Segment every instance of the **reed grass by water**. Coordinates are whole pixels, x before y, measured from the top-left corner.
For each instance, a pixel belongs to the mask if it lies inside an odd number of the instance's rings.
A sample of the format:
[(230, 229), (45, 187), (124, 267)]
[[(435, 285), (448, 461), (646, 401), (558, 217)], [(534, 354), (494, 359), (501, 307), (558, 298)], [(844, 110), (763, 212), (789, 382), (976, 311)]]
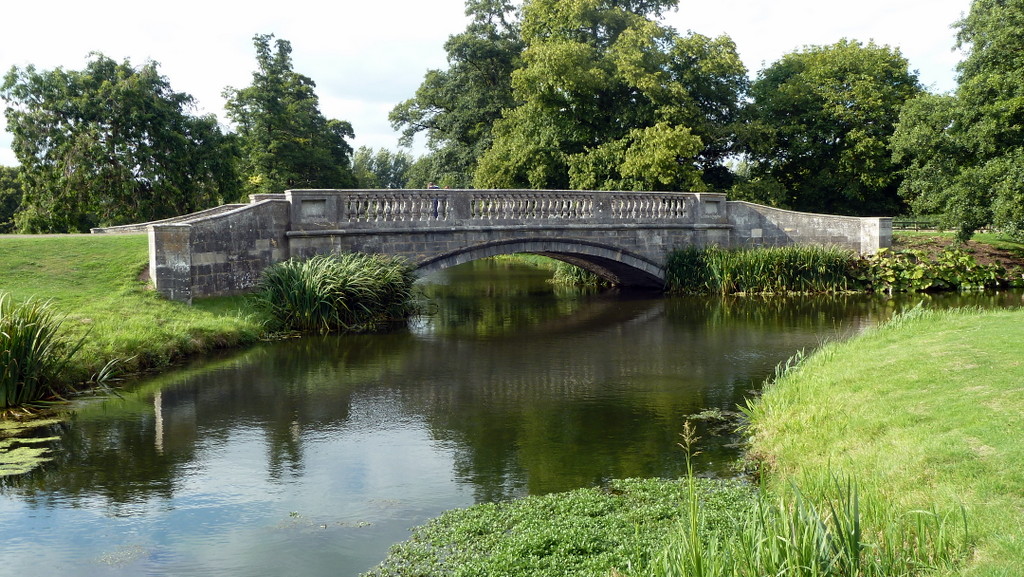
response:
[(306, 260), (294, 259), (273, 265), (265, 270), (256, 289), (254, 300), (257, 307), (267, 312), (276, 322), (279, 328), (304, 332), (361, 332), (375, 330), (391, 322), (405, 320), (413, 310), (413, 283), (415, 279), (411, 267), (401, 260), (381, 255), (349, 253), (340, 255), (319, 255)]
[[(865, 525), (857, 483), (832, 476), (827, 487), (814, 487), (815, 498), (808, 498), (795, 483), (776, 493), (760, 491), (753, 507), (733, 511), (735, 521), (729, 531), (723, 531), (717, 522), (712, 521), (699, 503), (692, 463), (698, 440), (693, 426), (688, 420), (684, 425), (680, 446), (686, 451), (688, 495), (684, 502), (685, 518), (669, 536), (660, 552), (653, 556), (647, 570), (633, 574), (658, 577), (912, 577), (939, 569), (951, 568), (964, 558), (967, 540), (966, 517), (916, 511), (903, 515), (875, 514), (875, 525)], [(867, 506), (876, 509), (883, 505), (874, 501)]]
[(48, 302), (32, 299), (17, 303), (8, 293), (0, 293), (0, 409), (18, 406), (51, 396), (57, 395), (66, 390), (66, 371), (82, 343), (70, 343), (62, 333), (63, 319)]
[(666, 266), (670, 291), (679, 293), (716, 294), (741, 294), (830, 293), (852, 290), (849, 272), (856, 256), (842, 248), (822, 246), (791, 246), (733, 250), (713, 246), (705, 248), (690, 247), (672, 252), (668, 257)]

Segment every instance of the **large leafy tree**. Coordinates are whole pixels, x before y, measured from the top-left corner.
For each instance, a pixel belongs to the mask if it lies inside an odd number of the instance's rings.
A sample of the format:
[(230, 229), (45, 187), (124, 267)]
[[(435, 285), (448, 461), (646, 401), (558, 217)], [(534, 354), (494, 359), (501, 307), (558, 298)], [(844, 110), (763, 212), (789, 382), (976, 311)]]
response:
[(655, 21), (665, 11), (676, 7), (676, 0), (532, 0), (524, 6), (521, 31), (525, 47), (521, 66), (511, 74), (515, 108), (507, 109), (494, 128), (492, 145), (480, 160), (474, 179), (478, 187), (677, 189), (702, 189), (724, 183), (721, 161), (732, 148), (731, 130), (746, 83), (746, 72), (729, 38), (713, 39), (695, 34), (683, 36)]
[(235, 123), (242, 153), (241, 169), (246, 193), (279, 193), (290, 188), (351, 188), (357, 184), (351, 169), (352, 148), (346, 140), (355, 136), (349, 122), (325, 118), (320, 110), (313, 80), (292, 70), (291, 43), (282, 39), (274, 39), (273, 35), (255, 35), (254, 40), (257, 64), (251, 85), (243, 89), (227, 88), (224, 93), (229, 118)]
[(395, 130), (401, 130), (403, 144), (409, 144), (417, 134), (425, 133), (430, 154), (428, 179), (450, 187), (466, 187), (470, 185), (477, 160), (491, 144), (491, 130), (494, 122), (501, 116), (502, 110), (513, 106), (511, 73), (518, 66), (523, 44), (520, 34), (516, 7), (508, 0), (467, 0), (466, 13), (473, 18), (464, 33), (451, 36), (445, 45), (449, 66), (447, 70), (429, 70), (414, 97), (397, 105), (389, 116)]
[(409, 173), (414, 161), (410, 153), (402, 151), (393, 152), (383, 147), (375, 152), (372, 148), (363, 146), (356, 150), (353, 162), (353, 170), (358, 182), (359, 188), (376, 189), (398, 189), (405, 188), (409, 178)]
[(967, 53), (959, 68), (959, 85), (954, 95), (927, 96), (910, 103), (904, 111), (897, 134), (895, 153), (910, 164), (901, 191), (918, 213), (941, 214), (944, 225), (956, 229), (960, 238), (966, 241), (977, 229), (990, 224), (1024, 238), (1024, 0), (975, 0), (968, 15), (958, 23), (958, 46)]
[(814, 46), (789, 54), (762, 71), (751, 87), (751, 102), (745, 111), (747, 123), (742, 134), (749, 163), (751, 182), (736, 188), (736, 195), (796, 210), (855, 215), (897, 214), (902, 210), (899, 194), (899, 167), (892, 159), (891, 139), (903, 104), (921, 93), (919, 82), (898, 49), (844, 40), (830, 46)]
[(173, 91), (167, 79), (159, 74), (155, 61), (136, 68), (126, 60), (121, 64), (101, 54), (92, 54), (84, 70), (39, 71), (32, 66), (11, 69), (5, 76), (0, 96), (9, 104), (5, 110), (9, 131), (13, 133), (13, 149), (20, 163), (21, 208), (16, 217), (18, 229), (28, 232), (56, 232), (85, 231), (93, 226), (145, 221), (179, 215), (236, 198), (237, 184), (231, 161), (231, 139), (222, 135), (214, 116), (197, 117), (188, 114), (194, 104), (190, 95)]

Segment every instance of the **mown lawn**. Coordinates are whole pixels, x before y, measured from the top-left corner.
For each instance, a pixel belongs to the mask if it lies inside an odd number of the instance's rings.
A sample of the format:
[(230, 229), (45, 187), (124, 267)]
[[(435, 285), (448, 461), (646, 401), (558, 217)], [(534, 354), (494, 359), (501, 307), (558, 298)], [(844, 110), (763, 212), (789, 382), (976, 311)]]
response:
[(244, 298), (201, 299), (192, 306), (167, 301), (148, 288), (142, 275), (148, 266), (148, 240), (146, 235), (61, 235), (57, 236), (0, 236), (0, 293), (7, 293), (17, 300), (32, 298), (50, 300), (58, 312), (66, 316), (64, 327), (72, 341), (85, 337), (85, 343), (79, 355), (73, 380), (86, 380), (112, 359), (123, 359), (121, 371), (130, 373), (159, 369), (173, 362), (217, 348), (236, 346), (257, 340), (263, 333), (261, 321), (246, 311)]
[(767, 468), (769, 487), (780, 492), (795, 481), (804, 491), (827, 486), (832, 475), (856, 478), (864, 500), (889, 511), (932, 510), (966, 513), (973, 552), (962, 575), (989, 576), (1021, 575), (1024, 567), (1024, 437), (1020, 430), (1024, 418), (1024, 311), (917, 311), (848, 342), (826, 346), (767, 389), (752, 413), (752, 451)]

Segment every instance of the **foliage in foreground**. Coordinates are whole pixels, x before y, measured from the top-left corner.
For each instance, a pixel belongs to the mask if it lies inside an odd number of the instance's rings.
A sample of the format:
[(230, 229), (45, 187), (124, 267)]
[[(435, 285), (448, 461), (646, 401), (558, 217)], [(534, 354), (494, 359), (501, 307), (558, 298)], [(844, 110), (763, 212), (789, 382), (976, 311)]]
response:
[(749, 514), (742, 516), (738, 531), (730, 534), (712, 533), (704, 530), (704, 510), (692, 508), (691, 520), (672, 535), (664, 549), (654, 557), (647, 575), (654, 577), (761, 577), (768, 575), (782, 577), (908, 577), (927, 574), (936, 569), (954, 567), (965, 557), (966, 517), (940, 514), (932, 511), (916, 511), (903, 515), (893, 515), (876, 531), (864, 525), (861, 500), (855, 484), (836, 481), (828, 493), (816, 499), (807, 498), (794, 486), (778, 500), (763, 494)]
[[(606, 489), (588, 488), (500, 503), (490, 503), (449, 511), (416, 530), (409, 540), (393, 547), (387, 559), (366, 575), (373, 577), (443, 575), (457, 577), (486, 575), (490, 577), (555, 577), (607, 575), (613, 569), (624, 571), (643, 564), (648, 554), (664, 541), (686, 512), (687, 484), (678, 480), (614, 480)], [(696, 489), (709, 531), (732, 532), (734, 523), (732, 513), (748, 509), (753, 505), (754, 493), (749, 486), (732, 482), (696, 480)]]
[(279, 327), (286, 330), (327, 333), (340, 331), (357, 332), (375, 330), (391, 322), (407, 318), (413, 311), (413, 283), (415, 279), (411, 267), (402, 260), (381, 255), (351, 253), (340, 255), (319, 255), (306, 260), (294, 259), (273, 265), (265, 270), (258, 284), (254, 298), (255, 306), (268, 313)]
[(63, 336), (61, 330), (63, 319), (58, 316), (49, 303), (31, 299), (21, 303), (15, 303), (8, 293), (0, 293), (0, 409), (17, 406), (58, 394), (62, 388), (66, 370), (82, 343), (71, 344)]

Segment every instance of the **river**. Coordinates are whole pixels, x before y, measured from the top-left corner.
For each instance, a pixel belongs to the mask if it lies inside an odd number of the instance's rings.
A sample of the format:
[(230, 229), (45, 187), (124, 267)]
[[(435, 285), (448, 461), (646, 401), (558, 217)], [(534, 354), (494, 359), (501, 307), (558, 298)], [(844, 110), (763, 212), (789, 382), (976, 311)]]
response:
[[(677, 477), (685, 468), (678, 435), (687, 417), (707, 410), (733, 411), (756, 391), (780, 362), (829, 340), (847, 338), (924, 299), (927, 306), (1020, 306), (1022, 293), (890, 299), (865, 295), (762, 299), (663, 298), (649, 293), (590, 292), (554, 288), (543, 271), (507, 261), (484, 260), (451, 269), (426, 280), (427, 308), (405, 328), (389, 334), (306, 338), (267, 344), (211, 359), (126, 386), (118, 395), (76, 400), (66, 421), (35, 432), (49, 440), (54, 459), (30, 473), (0, 478), (0, 576), (293, 576), (358, 575), (383, 559), (389, 546), (408, 537), (409, 529), (450, 508), (601, 484), (614, 477)], [(702, 475), (732, 476), (740, 451), (729, 428), (713, 421), (697, 421), (702, 439), (696, 466)]]

